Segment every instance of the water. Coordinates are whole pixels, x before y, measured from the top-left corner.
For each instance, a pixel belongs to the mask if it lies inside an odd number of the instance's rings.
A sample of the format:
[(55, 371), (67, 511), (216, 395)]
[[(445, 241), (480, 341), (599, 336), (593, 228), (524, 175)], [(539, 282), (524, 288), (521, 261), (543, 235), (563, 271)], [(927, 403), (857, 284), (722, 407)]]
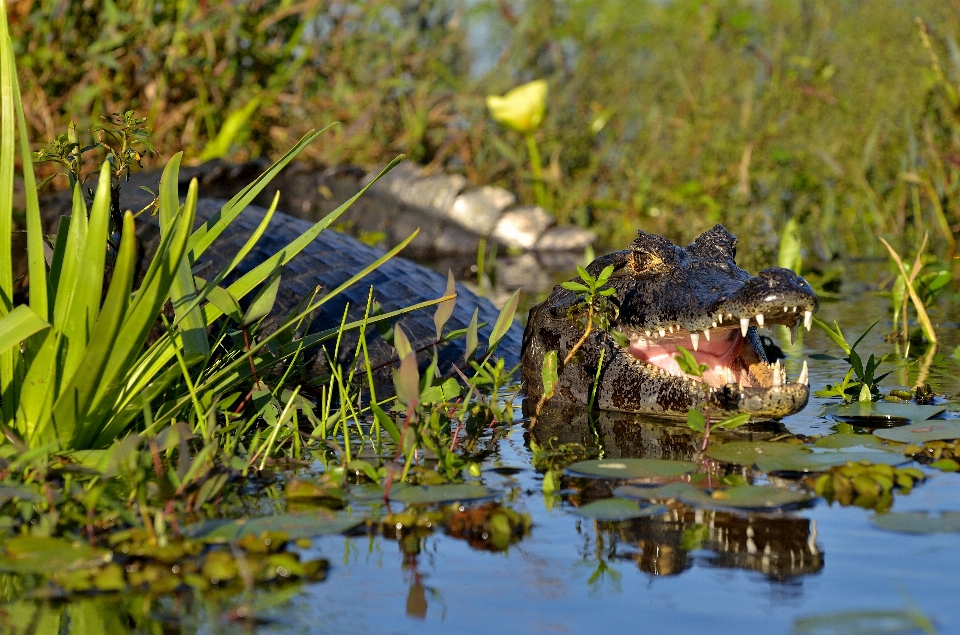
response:
[[(611, 494), (608, 482), (564, 477), (564, 495), (552, 501), (542, 493), (543, 476), (534, 469), (529, 432), (520, 420), (496, 438), (482, 439), (490, 453), (483, 462), (482, 482), (502, 493), (502, 503), (533, 517), (532, 532), (504, 553), (481, 551), (437, 531), (405, 551), (397, 540), (376, 535), (318, 537), (303, 556), (328, 558), (332, 565), (326, 581), (304, 586), (290, 596), (261, 594), (257, 622), (225, 619), (242, 598), (221, 598), (216, 602), (166, 600), (155, 603), (141, 620), (138, 632), (263, 633), (591, 633), (595, 632), (688, 633), (790, 633), (797, 618), (842, 611), (915, 608), (934, 620), (940, 633), (960, 633), (956, 616), (960, 562), (960, 534), (917, 536), (879, 530), (869, 522), (875, 512), (818, 501), (806, 509), (772, 514), (740, 514), (679, 507), (664, 516), (621, 522), (594, 522), (573, 513), (579, 504)], [(541, 444), (553, 433), (565, 440), (578, 439), (608, 457), (683, 454), (693, 439), (685, 428), (616, 415), (601, 417), (592, 427), (582, 418), (536, 428), (533, 433)], [(861, 345), (861, 353), (883, 354), (893, 349), (881, 337), (889, 327), (886, 299), (863, 291), (822, 305), (817, 317), (829, 323), (836, 319), (851, 341), (876, 317), (885, 317)], [(960, 511), (960, 476), (923, 468), (930, 478), (907, 495), (897, 495), (892, 510)], [(815, 328), (790, 347), (779, 330), (772, 337), (788, 351), (787, 370), (793, 378), (809, 354), (837, 351), (828, 338)], [(805, 435), (829, 434), (834, 423), (820, 416), (825, 400), (815, 397), (804, 411), (783, 421), (786, 432)], [(958, 345), (957, 302), (945, 299), (932, 313), (946, 352)], [(939, 393), (960, 394), (957, 360), (939, 359), (929, 369), (930, 380)], [(847, 367), (843, 361), (815, 361), (809, 365), (812, 388), (840, 380)], [(882, 387), (910, 386), (920, 370), (900, 365)], [(130, 611), (141, 599), (107, 596), (74, 603), (105, 602)], [(704, 539), (701, 548), (688, 548), (692, 534)]]
[[(328, 581), (311, 586), (275, 615), (276, 623), (264, 625), (259, 632), (372, 633), (574, 633), (601, 632), (688, 633), (787, 633), (797, 618), (849, 610), (916, 608), (934, 620), (941, 633), (960, 632), (955, 616), (960, 565), (960, 534), (918, 536), (882, 531), (868, 522), (875, 512), (818, 501), (812, 507), (789, 513), (758, 515), (701, 512), (699, 520), (720, 535), (726, 528), (728, 543), (684, 552), (678, 545), (680, 528), (696, 525), (697, 512), (689, 511), (681, 518), (596, 523), (573, 514), (571, 500), (584, 496), (580, 488), (595, 489), (598, 484), (569, 479), (570, 495), (550, 510), (541, 491), (542, 477), (532, 467), (528, 433), (518, 423), (499, 441), (484, 465), (483, 482), (502, 491), (512, 507), (533, 516), (533, 532), (505, 554), (475, 551), (462, 541), (435, 534), (423, 540), (416, 557), (404, 556), (397, 542), (379, 537), (323, 538), (313, 548), (334, 563)], [(926, 469), (929, 479), (908, 495), (897, 495), (893, 510), (960, 510), (960, 476)], [(847, 335), (858, 335), (875, 316), (886, 316), (887, 299), (863, 293), (839, 302), (825, 302), (817, 316), (828, 322), (836, 319)], [(804, 411), (783, 421), (786, 428), (797, 435), (828, 434), (833, 423), (819, 416), (825, 400), (814, 397)], [(835, 350), (825, 336), (814, 328), (793, 350), (787, 369), (794, 377), (805, 355)], [(932, 314), (948, 351), (958, 344), (953, 303), (943, 302)], [(932, 368), (931, 379), (938, 391), (958, 394), (957, 363), (948, 361)], [(844, 362), (817, 362), (809, 366), (813, 388), (842, 379)], [(608, 455), (631, 448), (631, 430), (609, 431), (601, 437)], [(889, 323), (885, 318), (861, 346), (861, 352), (882, 354), (892, 349), (880, 336)], [(745, 526), (751, 525), (760, 554), (748, 554), (742, 539)], [(772, 552), (764, 564), (763, 540), (772, 544)], [(507, 476), (492, 470), (499, 467), (519, 468)], [(891, 376), (883, 384), (887, 390), (899, 382)], [(792, 549), (797, 564), (788, 564)]]

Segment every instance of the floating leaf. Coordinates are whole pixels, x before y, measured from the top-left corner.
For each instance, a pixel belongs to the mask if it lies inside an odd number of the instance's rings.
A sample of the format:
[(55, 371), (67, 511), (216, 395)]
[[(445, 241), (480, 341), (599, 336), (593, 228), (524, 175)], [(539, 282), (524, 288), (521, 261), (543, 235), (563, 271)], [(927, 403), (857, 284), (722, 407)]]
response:
[(901, 633), (930, 632), (931, 623), (929, 619), (919, 612), (906, 610), (866, 610), (844, 612), (798, 619), (794, 623), (794, 632), (805, 635), (892, 635)]
[(863, 427), (875, 427), (897, 425), (910, 421), (921, 422), (936, 416), (945, 411), (944, 407), (906, 403), (859, 401), (853, 403), (828, 406), (825, 410), (825, 414), (839, 420)]
[(678, 499), (682, 495), (692, 491), (700, 491), (695, 487), (688, 483), (674, 483), (655, 487), (645, 486), (626, 485), (615, 488), (613, 492), (615, 496), (625, 498), (644, 500), (671, 500)]
[(688, 491), (682, 493), (677, 497), (680, 501), (694, 506), (715, 509), (731, 509), (772, 510), (795, 506), (809, 500), (805, 493), (768, 485), (741, 485), (723, 489), (714, 490), (711, 494), (692, 488)]
[(588, 503), (573, 510), (578, 515), (597, 520), (606, 520), (613, 521), (661, 515), (669, 510), (665, 506), (657, 505), (641, 507), (636, 501), (619, 498), (607, 498)]
[(27, 536), (17, 536), (6, 541), (4, 545), (5, 557), (0, 555), (0, 571), (27, 573), (40, 573), (47, 574), (53, 571), (64, 571), (74, 568), (86, 567), (106, 563), (110, 558), (110, 551), (93, 547), (82, 541), (75, 542), (62, 538)]
[(706, 456), (724, 462), (748, 466), (753, 466), (760, 457), (792, 454), (798, 451), (798, 446), (793, 444), (761, 441), (757, 442), (743, 441), (738, 441), (717, 445), (711, 445), (706, 452)]
[(913, 424), (899, 428), (875, 430), (873, 434), (883, 439), (919, 445), (929, 441), (941, 440), (960, 439), (960, 420), (938, 420)]
[(769, 442), (755, 442), (739, 441), (711, 447), (705, 453), (711, 458), (725, 462), (754, 467), (765, 472), (808, 472), (825, 471), (831, 467), (853, 462), (865, 461), (890, 465), (898, 465), (909, 460), (897, 453), (876, 450), (852, 451), (827, 450), (815, 453), (808, 447), (796, 444)]
[(698, 465), (688, 461), (678, 461), (658, 459), (633, 458), (608, 459), (581, 461), (568, 466), (568, 470), (577, 474), (603, 478), (623, 479), (642, 478), (666, 478), (680, 476), (695, 471)]
[(936, 515), (920, 511), (922, 512), (891, 512), (873, 517), (870, 522), (883, 529), (908, 533), (924, 534), (941, 533), (951, 533), (960, 532), (960, 512), (956, 511), (946, 512)]
[(207, 520), (187, 526), (182, 530), (185, 537), (200, 538), (210, 541), (236, 541), (248, 535), (257, 536), (264, 532), (283, 532), (289, 540), (342, 533), (364, 522), (364, 517), (329, 513), (315, 514), (280, 514), (250, 519), (224, 520)]
[(475, 500), (494, 497), (496, 495), (494, 491), (482, 485), (468, 484), (409, 485), (405, 484), (396, 484), (390, 489), (389, 500), (409, 504), (428, 504)]
[(888, 446), (884, 446), (878, 438), (870, 434), (837, 433), (821, 438), (813, 444), (816, 447), (837, 449), (859, 447), (883, 449), (889, 449)]

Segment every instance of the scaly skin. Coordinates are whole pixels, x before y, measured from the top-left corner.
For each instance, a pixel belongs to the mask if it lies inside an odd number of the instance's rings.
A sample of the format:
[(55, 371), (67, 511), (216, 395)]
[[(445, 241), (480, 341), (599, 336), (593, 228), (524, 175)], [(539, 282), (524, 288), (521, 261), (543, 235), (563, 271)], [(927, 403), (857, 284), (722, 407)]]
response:
[[(630, 249), (603, 256), (586, 267), (595, 278), (608, 264), (615, 268), (607, 285), (617, 292), (610, 298), (618, 309), (610, 327), (631, 339), (628, 347), (620, 347), (609, 334), (594, 329), (572, 360), (561, 369), (553, 400), (587, 405), (603, 350), (604, 356), (594, 403), (601, 409), (683, 416), (692, 408), (708, 404), (716, 415), (748, 413), (755, 418), (779, 418), (798, 412), (807, 404), (810, 389), (805, 367), (795, 382), (788, 382), (780, 364), (768, 364), (757, 334), (756, 326), (783, 324), (795, 329), (803, 322), (809, 330), (811, 317), (819, 305), (815, 293), (804, 279), (786, 268), (767, 268), (755, 277), (735, 265), (736, 239), (719, 224), (684, 249), (661, 237), (640, 232)], [(578, 294), (557, 286), (547, 300), (531, 310), (522, 346), (522, 378), (525, 396), (537, 402), (542, 394), (542, 362), (545, 352), (557, 349), (561, 362), (584, 334), (576, 319), (583, 311)], [(694, 351), (699, 362), (710, 366), (703, 380), (685, 375), (673, 360), (677, 344)]]

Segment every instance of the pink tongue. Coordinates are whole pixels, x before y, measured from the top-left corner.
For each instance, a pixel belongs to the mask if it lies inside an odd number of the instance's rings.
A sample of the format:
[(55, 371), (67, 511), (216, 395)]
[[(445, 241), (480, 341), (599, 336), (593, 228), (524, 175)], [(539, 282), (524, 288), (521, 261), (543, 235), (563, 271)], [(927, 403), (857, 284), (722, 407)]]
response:
[[(735, 328), (724, 333), (720, 332), (708, 343), (702, 335), (699, 341), (698, 351), (693, 351), (689, 336), (668, 337), (651, 340), (640, 338), (631, 340), (628, 349), (631, 354), (640, 360), (658, 367), (672, 374), (679, 375), (684, 374), (675, 360), (678, 345), (690, 350), (699, 364), (708, 366), (703, 379), (713, 387), (720, 387), (727, 384), (731, 377), (727, 370), (731, 368), (733, 360), (739, 352), (743, 338)], [(742, 379), (738, 373), (733, 375), (734, 381)]]

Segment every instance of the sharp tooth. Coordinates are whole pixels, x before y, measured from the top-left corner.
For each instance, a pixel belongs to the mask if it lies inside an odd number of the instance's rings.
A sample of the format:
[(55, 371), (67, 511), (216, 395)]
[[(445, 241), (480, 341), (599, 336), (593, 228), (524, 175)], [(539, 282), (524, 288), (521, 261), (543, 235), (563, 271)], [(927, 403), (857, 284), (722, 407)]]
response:
[(672, 334), (674, 332), (674, 328), (673, 325), (670, 325), (669, 328), (669, 332)]
[(797, 381), (798, 384), (809, 385), (808, 367), (806, 359), (804, 361), (803, 366)]
[(710, 341), (710, 330), (709, 328), (705, 328), (703, 332), (704, 335), (707, 341)]
[(733, 371), (728, 368), (726, 369), (727, 377), (727, 382), (728, 384), (732, 384), (737, 383), (736, 376), (733, 372)]
[(722, 313), (718, 313), (717, 321), (718, 323), (722, 323), (723, 321), (723, 315)]
[(659, 329), (659, 331), (658, 332), (660, 337), (664, 337), (666, 333), (664, 329)]
[(698, 351), (699, 343), (699, 334), (695, 333), (691, 333), (690, 335), (692, 346), (694, 351)]
[(796, 306), (792, 307), (792, 312), (797, 312), (798, 308), (799, 307)]
[(764, 326), (764, 316), (761, 312), (756, 315), (756, 320), (760, 327)]
[(647, 330), (645, 330), (645, 336), (649, 338), (651, 335), (651, 331)]
[(778, 359), (774, 365), (772, 373), (773, 379), (772, 387), (779, 387), (782, 385), (781, 370)]
[(715, 328), (718, 326), (718, 322), (717, 321), (713, 321), (712, 323), (712, 327)]
[(784, 306), (783, 308), (783, 312), (786, 313), (787, 313), (789, 309), (787, 308), (789, 307)]
[(794, 344), (798, 333), (800, 324), (799, 319), (793, 326), (789, 328), (790, 334), (790, 340), (792, 346)]
[(812, 326), (813, 312), (807, 309), (804, 313), (804, 326), (807, 331), (811, 331), (810, 330)]
[(741, 318), (740, 320), (741, 332), (743, 337), (746, 337), (748, 331), (750, 319), (748, 318)]

